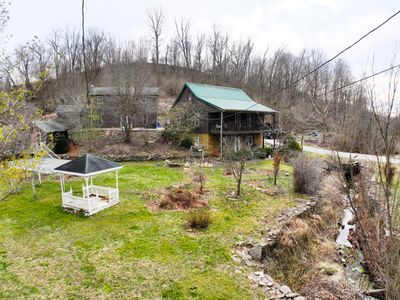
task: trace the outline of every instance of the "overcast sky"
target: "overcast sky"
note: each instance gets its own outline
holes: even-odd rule
[[[101,28],[123,39],[138,39],[149,34],[146,10],[152,7],[159,6],[164,9],[166,16],[166,42],[174,33],[174,21],[183,17],[190,19],[193,36],[197,32],[210,32],[214,23],[229,32],[233,40],[252,38],[257,52],[262,53],[268,48],[272,50],[282,46],[295,53],[304,48],[318,48],[324,51],[329,58],[400,9],[400,0],[325,0],[248,0],[244,1],[226,0],[210,0],[192,1],[170,0],[166,1],[154,0],[86,0],[86,25]],[[42,41],[53,28],[75,27],[79,30],[81,19],[81,0],[12,0],[10,11],[10,20],[5,33],[12,35],[7,47],[12,47],[19,43],[29,40],[36,34]],[[374,57],[374,71],[386,68],[392,63],[394,51],[400,49],[400,14],[387,24],[342,56],[351,66],[356,78],[360,77],[363,71],[371,72],[371,61]]]

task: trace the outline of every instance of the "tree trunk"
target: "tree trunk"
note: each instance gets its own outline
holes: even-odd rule
[[[237,182],[237,186],[236,197],[240,197],[241,191],[241,178],[239,178]]]
[[[124,139],[124,143],[130,143],[131,132],[130,127],[129,125],[125,125],[124,128],[125,134]]]

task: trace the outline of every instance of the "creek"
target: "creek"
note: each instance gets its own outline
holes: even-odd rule
[[[345,268],[345,272],[347,279],[352,286],[359,294],[362,299],[368,300],[372,300],[379,299],[373,297],[362,294],[363,292],[368,290],[373,289],[374,285],[370,277],[363,267],[361,263],[363,259],[362,253],[357,249],[353,249],[354,256],[354,260],[347,262],[347,267]],[[339,230],[339,234],[337,237],[336,242],[344,252],[354,247],[349,240],[349,234],[351,230],[355,230],[355,225],[350,225],[349,223],[354,217],[354,211],[350,208],[346,208],[343,212],[343,218],[342,216],[341,226]]]

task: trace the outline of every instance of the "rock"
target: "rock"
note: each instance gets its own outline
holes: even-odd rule
[[[299,297],[294,298],[294,300],[306,300],[306,298],[302,296],[297,296]]]
[[[274,283],[274,279],[270,276],[268,274],[264,274],[265,279],[267,282],[271,282]]]
[[[257,276],[256,277],[253,273],[249,275],[248,274],[248,278],[252,281],[257,282],[259,280]]]
[[[294,298],[298,296],[299,296],[299,294],[291,292],[292,293],[289,293],[285,294],[285,297],[288,298]]]
[[[264,274],[264,272],[262,271],[257,271],[253,273],[255,274],[253,275],[260,276]]]
[[[250,267],[254,265],[254,264],[251,260],[247,258],[243,258],[243,260],[246,266]]]
[[[262,261],[263,258],[264,246],[260,244],[256,244],[254,247],[249,250],[249,255],[256,261]]]
[[[285,295],[283,294],[278,294],[272,299],[281,299],[285,298]]]
[[[279,289],[280,292],[284,294],[287,294],[292,292],[290,288],[286,285],[282,285]]]
[[[267,284],[268,287],[272,287],[274,284],[275,283],[271,281],[270,280]]]
[[[234,262],[238,264],[241,263],[241,259],[235,256],[233,256],[232,259]]]

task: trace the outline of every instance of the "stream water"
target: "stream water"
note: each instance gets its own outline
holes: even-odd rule
[[[368,290],[373,288],[373,284],[369,276],[365,271],[361,263],[363,258],[361,252],[357,250],[354,254],[354,261],[347,266],[345,270],[346,276],[348,280],[355,290],[360,292]],[[347,224],[354,218],[354,213],[351,208],[346,208],[344,210],[338,237],[337,236],[336,243],[344,250],[347,248],[352,248],[352,245],[348,239],[349,233],[351,229],[355,229],[355,225],[351,225]],[[374,300],[378,298],[375,298],[370,296],[362,295],[362,299],[370,300]]]

